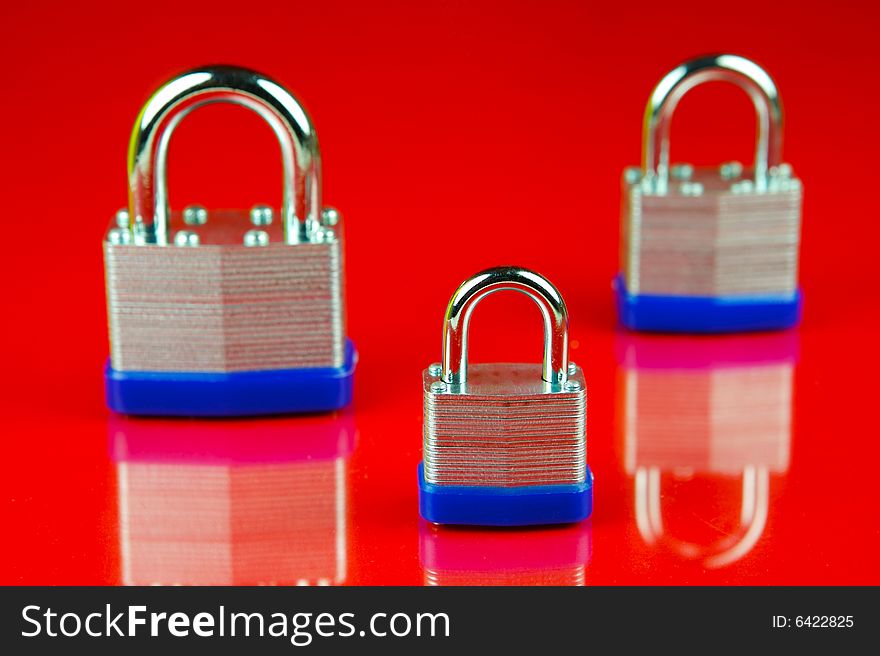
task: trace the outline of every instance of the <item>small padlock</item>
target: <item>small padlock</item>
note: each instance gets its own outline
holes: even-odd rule
[[[788,468],[791,440],[793,375],[798,345],[796,332],[759,335],[690,338],[670,336],[618,335],[618,425],[623,433],[626,471],[634,477],[634,503],[637,527],[647,545],[665,547],[688,560],[698,560],[707,568],[721,568],[746,555],[761,537],[770,511],[770,476],[784,474]],[[728,530],[716,527],[709,542],[678,538],[669,529],[663,511],[673,495],[662,493],[661,485],[663,477],[689,482],[693,479],[728,481],[741,480],[741,492],[725,502],[739,505],[738,521]],[[696,513],[684,509],[681,514],[690,517]]]
[[[558,289],[538,273],[515,267],[497,267],[476,274],[458,288],[447,306],[443,332],[442,364],[434,364],[423,372],[424,397],[423,462],[419,465],[420,515],[433,523],[507,526],[575,522],[588,517],[592,508],[592,476],[586,460],[586,389],[582,370],[568,360],[568,313]],[[544,329],[543,365],[519,364],[468,364],[467,349],[468,326],[474,308],[487,294],[510,289],[527,295],[540,307]]]
[[[121,413],[144,415],[228,416],[336,410],[350,403],[356,352],[345,334],[342,234],[337,211],[322,206],[319,149],[314,127],[300,103],[277,83],[253,71],[232,67],[212,67],[192,70],[164,84],[147,102],[134,125],[128,158],[129,208],[119,212],[104,241],[105,270],[111,354],[105,373],[108,406]],[[181,213],[168,211],[166,165],[168,142],[178,123],[194,109],[215,102],[235,103],[254,111],[271,126],[281,146],[284,188],[280,218],[269,206],[257,205],[249,213],[242,210],[209,211],[190,205]]]
[[[754,62],[738,56],[726,54],[698,58],[680,65],[664,77],[652,92],[645,113],[642,169],[628,168],[623,177],[621,271],[615,282],[619,318],[624,325],[635,330],[683,332],[727,332],[787,328],[800,321],[801,295],[797,281],[801,218],[802,185],[781,158],[783,114],[777,88],[768,74]],[[728,81],[747,91],[754,104],[759,125],[754,167],[750,172],[734,161],[718,168],[696,167],[687,164],[669,165],[669,134],[673,110],[685,93],[701,83],[713,81]]]

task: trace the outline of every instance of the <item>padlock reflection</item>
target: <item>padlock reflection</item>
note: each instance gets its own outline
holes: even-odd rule
[[[349,517],[347,466],[357,436],[351,411],[332,415],[231,422],[139,419],[112,416],[109,431],[111,452],[117,463],[123,584],[131,585],[331,585],[345,582]]]
[[[783,475],[788,469],[792,430],[793,377],[798,345],[796,334],[753,335],[729,337],[685,337],[620,334],[617,342],[619,358],[617,424],[622,432],[627,472],[634,477],[634,499],[637,527],[645,542],[689,560],[699,560],[707,568],[721,568],[743,558],[760,540],[769,516],[771,479]]]
[[[477,585],[486,586],[585,586],[586,569],[591,557],[591,525],[589,521],[569,525],[527,529],[491,528],[480,529],[444,526],[421,521],[419,525],[420,541],[420,560],[424,575],[424,585],[435,586]]]

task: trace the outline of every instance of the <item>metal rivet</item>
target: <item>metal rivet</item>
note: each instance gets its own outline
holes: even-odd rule
[[[686,163],[678,163],[680,164],[675,164],[670,167],[670,175],[673,179],[680,180],[689,180],[692,178],[694,171],[693,165]]]
[[[322,210],[321,217],[321,223],[325,226],[333,226],[337,225],[341,218],[340,214],[334,207],[326,207]]]
[[[576,374],[578,369],[577,364],[573,362],[569,362],[568,364],[567,371],[569,375],[574,375]]]
[[[331,243],[336,240],[336,236],[335,231],[331,228],[320,228],[314,232],[312,240],[317,243]]]
[[[184,208],[183,213],[183,220],[186,225],[204,225],[208,219],[208,213],[205,207],[198,205],[191,205]]]
[[[720,177],[725,180],[732,180],[737,179],[743,174],[743,164],[737,161],[730,161],[732,162],[727,162],[720,165],[719,170]]]
[[[565,391],[570,392],[575,392],[580,390],[581,386],[580,382],[576,381],[567,381],[564,386]]]
[[[130,224],[130,217],[129,213],[127,209],[124,208],[117,211],[115,217],[115,222],[118,227],[123,228],[128,228]]]
[[[182,230],[175,234],[174,242],[176,246],[185,247],[195,247],[199,245],[199,236],[195,232]]]
[[[130,243],[132,239],[132,236],[130,232],[127,228],[114,228],[108,232],[108,241],[112,244],[117,245]]]
[[[273,218],[273,210],[270,206],[263,204],[253,205],[250,211],[250,219],[252,224],[256,226],[262,226],[271,225]]]
[[[640,168],[632,166],[625,168],[623,176],[626,183],[631,185],[636,184],[641,181],[642,177],[642,172]]]
[[[245,233],[243,240],[244,245],[248,247],[259,247],[269,245],[269,236],[267,232],[262,230],[250,230]]]
[[[683,182],[680,186],[680,191],[683,195],[692,196],[698,196],[703,194],[704,188],[702,184],[697,182]]]
[[[748,193],[754,191],[754,184],[752,180],[747,179],[734,182],[730,188],[732,193]]]
[[[436,393],[441,393],[446,391],[447,387],[446,383],[439,381],[434,381],[430,386],[430,391]]]
[[[428,368],[429,375],[436,377],[441,375],[442,371],[442,367],[440,363],[432,363]]]

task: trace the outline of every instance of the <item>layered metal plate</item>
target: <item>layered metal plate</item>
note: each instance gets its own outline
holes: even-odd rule
[[[344,358],[344,324],[342,254],[338,228],[321,228],[318,240],[295,244],[284,243],[280,221],[254,228],[246,211],[213,210],[202,225],[186,225],[179,213],[172,213],[169,245],[137,244],[128,229],[115,226],[108,231],[104,244],[112,366],[116,371],[175,371],[228,372],[342,366]]]
[[[712,297],[794,293],[797,287],[802,191],[801,183],[785,168],[770,179],[768,189],[757,191],[748,171],[712,168],[696,168],[681,165],[673,170],[686,172],[670,180],[667,191],[658,194],[649,180],[642,180],[635,170],[625,173],[621,249],[626,287],[630,294]]]
[[[474,364],[469,366],[467,384],[446,386],[438,392],[440,378],[427,369],[423,375],[424,399],[424,475],[427,483],[444,485],[512,487],[583,483],[586,477],[586,396],[583,372],[577,367],[569,377],[569,386],[546,383],[541,378],[542,367],[538,364]]]

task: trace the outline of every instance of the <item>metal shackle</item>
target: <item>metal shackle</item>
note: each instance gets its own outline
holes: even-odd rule
[[[775,84],[769,74],[751,60],[736,55],[718,54],[689,60],[668,73],[653,89],[645,111],[643,134],[643,177],[653,180],[657,193],[665,193],[668,188],[669,168],[669,138],[672,115],[679,101],[692,88],[708,81],[725,81],[733,83],[748,93],[754,105],[758,121],[758,130],[754,165],[756,190],[763,191],[768,188],[768,178],[772,170],[781,163],[783,116],[780,98]]]
[[[526,294],[539,306],[542,315],[544,334],[542,379],[549,383],[565,383],[568,375],[568,334],[569,322],[567,308],[558,290],[544,277],[527,269],[509,266],[488,269],[478,273],[460,285],[450,300],[446,311],[443,331],[442,380],[449,384],[463,384],[467,383],[468,347],[468,327],[473,310],[480,301],[490,294],[504,290],[511,290]]]
[[[257,72],[242,68],[227,66],[212,66],[192,70],[172,79],[157,90],[143,107],[133,127],[128,154],[129,212],[132,230],[139,241],[164,245],[168,243],[167,151],[171,136],[181,120],[193,110],[204,105],[221,102],[240,105],[254,111],[270,125],[278,140],[281,150],[283,170],[283,195],[282,212],[285,243],[299,243],[320,220],[321,204],[320,156],[315,130],[305,110],[297,100],[279,84]],[[298,191],[303,191],[304,201],[303,212],[297,212]]]

